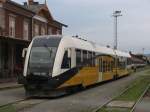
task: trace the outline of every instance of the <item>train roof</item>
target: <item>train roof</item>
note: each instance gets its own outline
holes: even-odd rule
[[[115,50],[116,54],[116,55],[124,57],[129,57],[130,59],[131,55],[129,53],[117,50]]]
[[[101,54],[105,54],[113,56],[114,56],[118,55],[116,56],[127,57],[131,57],[129,53],[117,50],[113,50],[115,49],[105,47],[90,41],[89,41],[79,38],[67,36],[57,35],[47,35],[49,36],[45,35],[47,36],[38,36],[35,38],[61,38],[61,42],[66,45],[65,46],[65,47],[70,48],[74,48],[84,50],[92,51],[97,52]]]

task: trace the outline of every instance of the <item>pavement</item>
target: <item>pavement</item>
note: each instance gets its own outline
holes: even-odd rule
[[[135,112],[150,112],[150,97],[147,97],[143,98],[141,102],[137,105],[134,111]]]
[[[108,106],[106,107],[117,108],[132,108],[134,106],[135,102],[131,101],[121,101],[115,100],[117,101],[112,101],[106,105]]]
[[[24,86],[15,82],[11,82],[7,83],[0,83],[0,106],[5,105],[9,103],[16,102],[14,101],[18,101],[25,98],[25,92],[23,87]]]
[[[0,90],[3,90],[16,88],[23,87],[23,85],[19,84],[16,82],[10,82],[8,83],[0,83]]]
[[[9,89],[0,91],[0,106],[1,106],[11,103],[25,99],[25,93],[24,88],[15,88],[13,89]]]

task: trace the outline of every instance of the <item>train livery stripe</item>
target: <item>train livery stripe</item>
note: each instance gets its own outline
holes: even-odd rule
[[[68,80],[58,87],[60,88],[70,86],[81,85],[85,87],[96,83],[99,81],[98,68],[99,67],[83,67],[78,73]]]
[[[63,84],[70,79],[76,75],[82,68],[81,67],[79,68],[75,67],[77,68],[73,68],[63,73],[58,76],[54,77],[53,80],[57,80],[56,81],[53,87],[56,88]]]

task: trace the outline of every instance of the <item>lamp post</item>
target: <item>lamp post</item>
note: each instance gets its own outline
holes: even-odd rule
[[[114,49],[117,49],[118,45],[118,35],[117,32],[118,34],[117,27],[118,24],[117,21],[118,23],[117,19],[119,16],[123,16],[121,15],[121,11],[114,11],[113,15],[114,19],[114,20],[115,34],[114,32],[115,36],[114,34]]]

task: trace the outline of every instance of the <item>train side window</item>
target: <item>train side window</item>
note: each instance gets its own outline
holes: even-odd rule
[[[107,64],[105,60],[104,63],[104,72],[107,72]]]
[[[95,52],[93,52],[92,59],[92,66],[95,66]]]
[[[107,62],[103,61],[103,72],[106,72],[106,65],[105,67],[106,64],[105,63]]]
[[[110,62],[108,60],[107,64],[108,68],[107,70],[110,72]]]
[[[109,69],[110,73],[112,70],[111,65],[111,61],[109,61]]]
[[[81,66],[81,50],[76,50],[76,66]]]
[[[68,51],[65,51],[62,63],[61,68],[63,69],[67,69],[71,67],[70,64],[71,66],[71,60],[72,59],[68,58]]]
[[[87,60],[87,51],[83,51],[83,60]]]
[[[105,72],[109,71],[108,70],[108,64],[106,60],[105,62]]]
[[[88,56],[89,66],[92,66],[92,52],[88,52]]]
[[[103,61],[101,57],[101,70],[103,73]]]
[[[114,67],[113,62],[112,60],[110,64],[111,64],[111,71],[113,71],[113,65]]]
[[[99,72],[102,72],[102,58],[100,58],[99,61]]]
[[[84,66],[88,64],[86,64],[87,62],[87,51],[83,51],[83,60]]]

